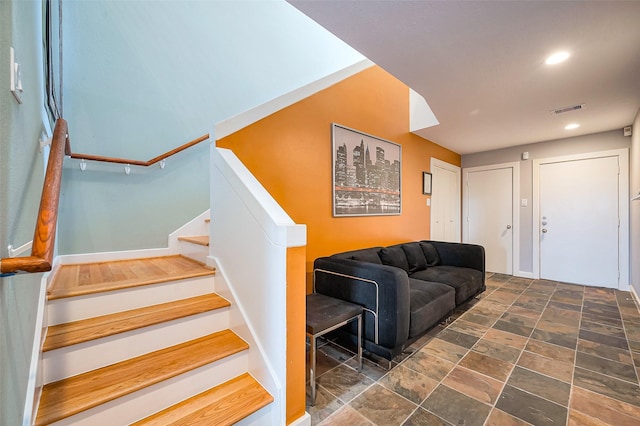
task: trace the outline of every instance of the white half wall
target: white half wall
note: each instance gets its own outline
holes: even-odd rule
[[[287,359],[286,352],[286,326],[287,304],[286,296],[287,248],[306,246],[306,225],[296,225],[233,153],[229,150],[211,147],[211,230],[210,263],[217,268],[216,292],[232,302],[230,314],[231,328],[251,345],[249,370],[275,398],[271,408],[272,416],[270,424],[285,424]]]

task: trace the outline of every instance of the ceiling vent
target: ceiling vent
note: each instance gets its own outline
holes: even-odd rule
[[[571,106],[550,110],[552,111],[549,111],[553,114],[557,115],[569,112],[581,110],[585,108],[585,104],[579,104]]]

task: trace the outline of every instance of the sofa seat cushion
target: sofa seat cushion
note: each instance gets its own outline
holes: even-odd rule
[[[416,272],[411,274],[411,278],[427,281],[445,284],[455,289],[455,301],[456,305],[460,305],[479,291],[482,286],[482,272],[474,269],[452,266],[441,265],[441,266],[430,267],[425,270]]]
[[[417,336],[438,323],[452,311],[455,307],[455,291],[453,287],[447,285],[434,282],[430,282],[409,278],[410,298],[410,315],[409,338]]]

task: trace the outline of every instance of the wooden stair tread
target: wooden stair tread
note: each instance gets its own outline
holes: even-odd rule
[[[272,397],[248,372],[213,388],[165,409],[153,415],[132,424],[132,426],[165,426],[212,425],[221,426],[232,425],[274,401]]]
[[[117,363],[95,370],[44,385],[35,425],[44,425],[63,419],[186,372],[248,349],[248,344],[229,329]]]
[[[49,300],[97,293],[184,279],[211,275],[215,275],[215,269],[206,266],[199,262],[180,255],[159,257],[67,265],[62,265],[56,268],[48,294]]]
[[[44,352],[129,331],[148,326],[230,306],[227,300],[215,294],[209,294],[112,314],[52,326],[48,327],[47,335],[43,347]]]
[[[209,236],[181,236],[183,237],[178,237],[178,240],[204,246],[209,246]]]

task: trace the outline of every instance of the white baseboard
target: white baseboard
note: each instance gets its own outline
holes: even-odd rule
[[[640,308],[640,298],[633,285],[630,285],[630,292],[634,298],[636,302],[636,303]]]
[[[516,277],[532,279],[534,279],[534,275],[533,272],[530,272],[518,271],[513,275]]]
[[[308,412],[305,412],[302,416],[291,423],[290,422],[289,426],[310,426],[311,424],[311,417]]]
[[[32,347],[26,398],[23,416],[23,426],[33,425],[35,421],[39,404],[43,383],[43,379],[41,350],[46,334],[46,292],[49,273],[45,273],[41,278],[39,295],[35,326],[36,326]]]
[[[61,255],[56,258],[56,263],[62,265],[85,263],[99,262],[119,260],[125,260],[148,257],[167,256],[171,254],[168,248],[156,248],[154,249],[145,249],[121,251],[78,254],[66,255]]]

